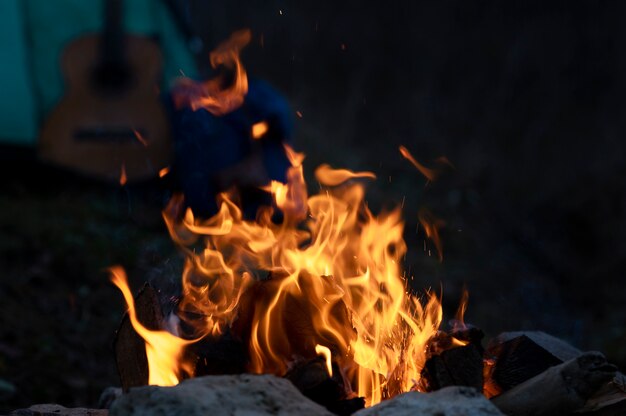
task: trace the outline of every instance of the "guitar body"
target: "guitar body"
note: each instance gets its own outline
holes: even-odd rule
[[[145,38],[127,35],[123,37],[126,56],[123,76],[113,75],[108,81],[109,72],[99,64],[100,34],[81,38],[71,43],[66,49],[62,59],[62,70],[66,80],[66,94],[45,122],[40,135],[39,152],[41,159],[96,178],[113,181],[119,180],[123,169],[129,182],[142,180],[157,176],[158,171],[169,164],[171,152],[169,125],[165,110],[159,99],[158,84],[161,74],[162,57],[157,44]]]

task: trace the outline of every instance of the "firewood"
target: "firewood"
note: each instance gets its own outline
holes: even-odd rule
[[[212,337],[208,336],[188,346],[185,352],[185,361],[195,363],[194,373],[194,377],[209,375],[222,375],[241,374],[246,372],[246,366],[248,362],[248,350],[241,340],[232,336],[231,332],[229,331],[216,337]]]
[[[485,359],[493,364],[487,382],[490,391],[496,393],[508,390],[554,366],[579,356],[582,352],[561,340],[545,333],[537,331],[528,331],[526,332],[510,332],[501,334],[489,342],[484,355]]]
[[[492,399],[493,403],[504,413],[510,416],[540,416],[565,415],[581,409],[592,395],[598,391],[600,387],[614,378],[616,374],[616,368],[607,362],[605,357],[600,352],[586,352],[578,357],[561,364],[554,366]]]
[[[483,388],[483,349],[481,341],[484,335],[480,329],[471,327],[449,333],[441,332],[431,343],[430,347],[432,355],[427,361],[422,372],[422,386],[430,391],[450,386],[466,386],[473,387],[481,392]],[[454,338],[469,343],[460,347],[451,347]]]
[[[428,382],[428,386],[430,390],[438,390],[444,387],[453,386],[466,386],[473,387],[482,392],[483,384],[483,360],[479,348],[473,344],[469,344],[465,346],[452,348],[430,358],[426,363],[422,375]]]
[[[144,340],[137,333],[132,326],[127,312],[123,317],[114,339],[115,358],[122,387],[125,392],[132,387],[147,385],[149,378],[149,372]],[[156,291],[146,282],[135,298],[135,306],[138,319],[146,328],[153,330],[161,329],[161,325],[163,321],[163,315]]]
[[[338,365],[333,362],[333,377],[330,376],[326,367],[325,359],[320,356],[310,360],[303,360],[294,364],[284,377],[289,380],[307,397],[336,414],[341,416],[345,415],[347,416],[363,408],[365,404],[364,399],[359,397],[348,398],[348,393]]]

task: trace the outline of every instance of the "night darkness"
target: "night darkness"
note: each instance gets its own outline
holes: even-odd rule
[[[208,52],[237,29],[250,28],[254,38],[242,55],[250,77],[266,80],[285,96],[294,111],[294,147],[307,155],[304,165],[310,188],[315,186],[312,170],[324,161],[335,167],[374,171],[379,179],[369,184],[367,201],[375,211],[403,204],[409,253],[405,263],[416,290],[431,288],[443,294],[446,317],[451,319],[465,285],[470,293],[466,321],[483,329],[489,338],[507,330],[538,329],[563,338],[581,349],[601,351],[622,370],[626,367],[626,165],[623,160],[626,153],[626,3],[609,1],[275,1],[181,1],[204,45],[197,62],[208,74]],[[145,279],[176,272],[175,251],[160,219],[163,185],[148,184],[121,190],[49,169],[12,150],[4,161],[0,200],[0,381],[16,386],[17,392],[3,404],[0,392],[0,411],[43,402],[93,407],[103,387],[119,384],[110,344],[123,310],[122,299],[101,270],[118,262],[128,269],[135,290]],[[418,225],[418,212],[425,207],[442,221],[443,262]],[[399,154],[401,144],[427,167],[443,155],[454,165],[432,184]],[[41,175],[36,179],[26,179],[27,174]]]

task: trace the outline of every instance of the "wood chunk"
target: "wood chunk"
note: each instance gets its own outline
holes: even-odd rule
[[[241,374],[246,372],[246,366],[248,362],[248,350],[241,340],[236,338],[228,331],[216,338],[206,337],[188,346],[185,352],[185,357],[188,362],[195,362],[194,377],[209,375],[218,375]]]
[[[488,344],[484,357],[494,363],[488,382],[494,385],[493,390],[504,391],[508,390],[554,366],[579,356],[582,352],[561,340],[545,333],[537,331],[530,331],[526,332],[512,332],[504,333],[495,338]]]
[[[285,377],[293,383],[304,396],[325,407],[332,412],[341,416],[345,415],[347,416],[364,407],[365,403],[364,399],[359,397],[353,398],[348,398],[345,384],[339,368],[334,362],[332,378],[327,371],[325,359],[321,357],[317,357],[310,360],[297,363],[289,370]]]
[[[600,352],[586,352],[578,357],[553,367],[526,381],[492,399],[493,403],[504,413],[510,416],[541,416],[566,415],[583,408],[588,399],[602,387],[616,376],[616,368],[607,362],[605,357]]]
[[[480,348],[474,344],[468,344],[461,347],[457,347],[444,351],[440,354],[432,357],[426,362],[422,375],[427,381],[430,390],[438,390],[445,387],[452,386],[464,386],[473,387],[479,391],[483,390],[483,360]]]
[[[114,341],[115,358],[122,387],[125,392],[131,387],[147,385],[149,378],[149,372],[144,340],[137,333],[132,326],[127,312],[122,319]],[[146,328],[153,330],[161,329],[163,315],[156,291],[146,282],[135,298],[135,307],[138,319]]]

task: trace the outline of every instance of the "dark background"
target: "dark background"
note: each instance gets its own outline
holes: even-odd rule
[[[409,251],[406,267],[414,278],[415,289],[441,289],[448,318],[455,309],[464,283],[471,294],[465,321],[483,328],[489,338],[504,330],[541,329],[563,338],[581,348],[600,350],[623,369],[626,365],[626,287],[625,155],[626,3],[606,1],[297,1],[222,1],[187,0],[182,3],[206,46],[198,61],[206,68],[208,51],[238,28],[251,28],[255,39],[242,55],[250,76],[267,80],[286,96],[294,109],[295,147],[307,154],[306,176],[321,162],[357,170],[374,170],[379,178],[369,186],[368,201],[374,210],[404,203]],[[158,214],[164,197],[162,183],[122,188],[97,184],[17,158],[3,162],[0,201],[0,304],[0,392],[15,386],[16,392],[0,406],[4,410],[40,402],[57,402],[70,406],[94,406],[103,387],[119,384],[110,346],[123,309],[121,297],[109,282],[103,268],[116,263],[126,266],[135,289],[150,276],[176,274],[176,252]],[[444,221],[442,263],[417,227],[417,211],[425,207]],[[398,145],[405,145],[419,161],[431,167],[438,156],[445,156],[455,165],[431,185],[398,153]]]

